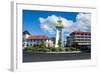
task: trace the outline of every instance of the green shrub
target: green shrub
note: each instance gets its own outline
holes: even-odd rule
[[[45,52],[49,52],[51,50],[46,48],[45,48],[41,51]]]
[[[80,49],[78,48],[76,48],[76,51],[80,51]]]
[[[48,48],[36,46],[35,47],[33,46],[28,46],[25,50],[29,52],[55,52],[68,51],[80,51],[80,49],[78,48],[70,47],[65,47],[67,48],[63,47],[54,48],[56,47]]]
[[[71,48],[66,48],[69,50],[67,51],[72,51]]]
[[[49,52],[50,50],[51,49],[43,48],[36,48],[32,49],[32,51],[37,52]]]
[[[67,49],[66,47],[65,51],[69,51],[68,47]]]
[[[34,52],[31,50],[27,50],[27,52]]]
[[[76,51],[76,48],[73,48],[72,46],[71,51]]]
[[[39,50],[36,48],[32,48],[32,51],[37,52]]]
[[[64,48],[60,47],[56,49],[60,50],[58,51],[64,51]]]
[[[34,49],[33,48],[32,46],[29,46],[25,49],[30,50]]]
[[[51,52],[52,50],[53,52],[58,50],[55,48],[51,48]]]

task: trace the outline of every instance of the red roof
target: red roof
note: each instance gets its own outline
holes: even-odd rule
[[[31,35],[26,39],[30,40],[35,39],[41,39],[39,40],[44,39],[48,39],[48,36],[44,35]]]
[[[91,35],[91,33],[89,32],[73,32],[69,35]]]

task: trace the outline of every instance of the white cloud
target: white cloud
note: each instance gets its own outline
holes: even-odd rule
[[[44,30],[45,30],[51,33],[52,34],[53,32],[54,34],[56,29],[55,26],[57,23],[57,21],[58,17],[54,15],[50,15],[52,16],[47,16],[49,17],[45,18],[40,17],[39,19],[40,23],[40,27]],[[64,29],[70,27],[73,23],[73,21],[72,20],[68,20],[62,17],[61,18],[63,26],[64,24]]]
[[[51,34],[55,34],[55,33],[54,29],[55,31],[55,26],[53,25],[57,24],[56,19],[57,21],[57,16],[53,15],[52,16],[48,16],[47,18],[40,17],[39,19],[40,23],[40,27],[45,31],[49,32]]]
[[[91,31],[91,14],[89,13],[79,13],[76,18],[77,23],[76,21],[77,27],[78,29],[79,27],[81,31]]]
[[[51,28],[50,28],[46,25],[41,26],[42,29],[47,30],[51,30]]]
[[[91,14],[87,13],[79,13],[76,17],[76,22],[74,22],[71,20],[69,20],[65,18],[61,17],[62,23],[64,25],[63,32],[72,33],[70,32],[76,31],[80,29],[82,31],[91,31]],[[39,18],[41,30],[42,29],[45,31],[50,33],[51,34],[55,34],[56,31],[55,24],[57,24],[57,22],[58,16],[54,15],[50,15],[52,16],[49,16],[46,18],[41,17]]]
[[[83,32],[87,31],[90,32],[91,30],[91,14],[89,13],[79,13],[76,17],[76,22],[74,22],[70,27],[66,28],[65,27],[66,32],[72,33],[71,32],[80,30],[81,31],[85,31]]]

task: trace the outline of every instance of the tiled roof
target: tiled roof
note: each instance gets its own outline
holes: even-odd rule
[[[69,35],[91,35],[91,33],[89,32],[73,32]]]
[[[27,38],[28,40],[37,39],[38,40],[39,39],[40,40],[45,39],[49,39],[48,36],[44,35],[31,35]]]

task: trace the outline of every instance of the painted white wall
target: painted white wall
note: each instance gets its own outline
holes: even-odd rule
[[[46,47],[51,47],[55,46],[54,45],[52,40],[46,40]],[[49,45],[50,46],[48,46],[48,45]]]
[[[26,39],[31,35],[26,34],[25,36],[25,40]]]

